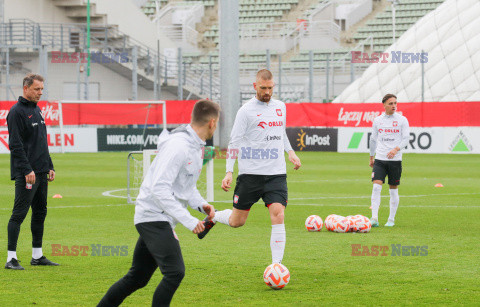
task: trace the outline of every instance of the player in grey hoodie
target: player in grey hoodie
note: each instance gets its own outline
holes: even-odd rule
[[[190,124],[178,128],[169,133],[165,129],[160,136],[157,156],[148,170],[140,189],[139,195],[136,200],[134,223],[140,236],[135,248],[132,265],[128,273],[113,285],[97,306],[119,306],[127,296],[146,285],[157,268],[161,270],[163,277],[154,294],[152,306],[168,306],[185,273],[185,268],[179,242],[174,230],[175,224],[180,223],[197,235],[204,230],[204,222],[192,216],[188,210],[187,206],[206,214],[212,219],[215,214],[214,207],[205,201],[195,187],[202,168],[202,149],[205,145],[205,141],[211,138],[217,126],[220,109],[218,104],[208,100],[200,100],[195,104]]]

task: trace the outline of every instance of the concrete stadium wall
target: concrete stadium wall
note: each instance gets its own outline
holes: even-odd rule
[[[89,83],[97,83],[99,88],[98,97],[101,100],[129,100],[132,96],[132,83],[130,79],[126,78],[107,68],[107,64],[97,64],[93,63],[91,66],[91,74],[89,79]],[[46,82],[48,86],[48,100],[58,100],[65,99],[64,94],[64,83],[77,83],[77,64],[71,63],[61,63],[55,64],[51,63],[51,56],[49,56],[49,62]],[[33,72],[39,73],[39,63],[38,54],[31,53],[20,55],[12,54],[10,58],[20,60],[24,63],[23,67]],[[10,75],[10,83],[15,96],[10,93],[10,100],[15,100],[23,93],[21,84],[24,76],[24,73],[15,73]],[[138,100],[152,100],[154,97],[153,90],[148,90],[139,86],[138,89]],[[177,99],[172,94],[162,90],[161,99]],[[0,100],[6,99],[5,88],[0,87]],[[81,74],[80,82],[84,82],[84,74]],[[81,92],[81,99],[83,99],[83,92]]]
[[[29,19],[35,22],[44,23],[70,23],[74,22],[72,19],[66,16],[64,10],[54,5],[53,1],[49,0],[9,0],[5,2],[5,23],[10,19],[18,18],[21,19]]]
[[[140,42],[156,50],[157,46],[157,39],[160,40],[160,45],[161,49],[166,48],[176,48],[176,46],[165,34],[158,31],[156,25],[130,0],[93,0],[92,3],[95,3],[97,7],[97,13],[107,15],[107,20],[109,24],[115,24],[119,26],[119,30],[125,33]]]

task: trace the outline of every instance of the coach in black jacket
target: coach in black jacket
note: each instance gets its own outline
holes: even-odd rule
[[[44,80],[42,76],[34,74],[28,74],[23,81],[23,94],[9,112],[7,118],[9,137],[9,144],[11,155],[11,179],[15,181],[15,197],[13,210],[8,225],[8,255],[5,269],[24,270],[17,260],[16,249],[21,225],[27,214],[31,205],[32,208],[31,228],[32,234],[32,256],[31,265],[57,265],[46,258],[42,252],[42,243],[44,228],[44,223],[47,212],[47,201],[48,181],[53,181],[55,177],[53,165],[48,148],[46,128],[45,121],[37,104],[42,94]]]

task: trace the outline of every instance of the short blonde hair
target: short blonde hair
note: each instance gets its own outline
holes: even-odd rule
[[[271,80],[273,79],[273,75],[272,74],[269,70],[265,69],[262,69],[258,71],[256,77],[257,80]]]

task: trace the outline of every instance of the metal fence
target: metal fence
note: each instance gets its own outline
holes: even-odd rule
[[[128,99],[138,100],[139,89],[151,91],[151,99],[163,99],[160,95],[165,88],[176,87],[178,100],[206,97],[216,100],[220,98],[220,81],[218,55],[213,53],[205,55],[210,59],[207,63],[199,61],[197,57],[185,56],[180,48],[172,55],[161,54],[159,45],[155,48],[149,47],[120,31],[116,26],[108,25],[101,26],[92,25],[90,31],[90,65],[103,66],[130,80],[131,84]],[[0,85],[5,91],[5,99],[13,98],[13,90],[17,84],[12,82],[16,75],[23,75],[29,70],[22,61],[22,55],[28,54],[38,61],[39,72],[45,74],[48,81],[48,74],[61,74],[56,68],[54,58],[57,54],[76,53],[80,56],[87,54],[87,24],[37,23],[27,19],[11,19],[7,22],[0,24],[0,48],[1,64]],[[333,56],[321,61],[311,58],[302,62],[284,61],[281,54],[272,54],[269,50],[265,50],[264,59],[251,63],[240,62],[240,75],[245,79],[253,76],[259,68],[270,68],[276,77],[277,98],[287,102],[308,101],[330,101],[359,74],[365,69],[365,65],[352,65],[350,51],[346,51],[343,57],[334,59]],[[95,99],[95,95],[89,92],[92,88],[93,77],[82,71],[87,64],[77,61],[75,70],[77,76],[69,76],[71,82],[75,84],[77,97],[68,97],[72,99]],[[249,97],[252,93],[251,78],[241,85],[243,98]],[[368,45],[368,39],[351,50],[361,50]],[[44,98],[48,99],[49,85],[46,81]],[[56,97],[62,100],[67,97]]]

